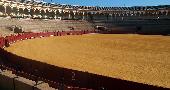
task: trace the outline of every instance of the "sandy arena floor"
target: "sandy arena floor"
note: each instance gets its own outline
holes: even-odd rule
[[[72,36],[52,37],[40,39],[40,38],[30,40],[22,41],[16,43],[5,49],[7,50],[21,56],[37,60],[58,66],[83,71],[87,71],[91,73],[99,74],[116,78],[118,78],[138,82],[161,86],[170,88],[170,36],[162,36],[140,35],[131,35],[133,34],[125,35],[119,34],[115,35],[111,35],[107,34],[108,35],[96,34],[92,35],[88,35],[76,36]]]

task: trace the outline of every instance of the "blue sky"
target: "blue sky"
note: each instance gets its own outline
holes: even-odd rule
[[[148,6],[163,5],[170,5],[170,0],[52,0],[52,2],[57,3],[65,4],[78,5],[94,6],[125,6],[123,5],[128,6],[144,6],[148,5],[146,6],[150,5]],[[51,0],[43,0],[46,2],[51,2]]]

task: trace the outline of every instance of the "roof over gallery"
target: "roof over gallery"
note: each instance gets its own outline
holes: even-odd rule
[[[104,10],[109,11],[115,11],[119,10],[117,11],[130,10],[130,11],[133,10],[131,11],[136,10],[134,11],[141,10],[158,10],[165,9],[163,10],[168,9],[170,9],[170,5],[166,5],[150,6],[128,6],[130,7],[126,6],[114,6],[116,7],[110,6],[111,7],[107,6],[90,6],[80,5],[64,4],[57,3],[51,2],[37,1],[38,0],[34,1],[24,1],[24,3],[37,5],[44,6],[56,7],[66,9],[72,9],[76,10],[77,9],[90,10],[95,11],[102,10],[106,11]]]
[[[133,6],[150,6],[165,5],[170,5],[170,0],[45,0],[43,1],[48,2],[52,3],[51,2],[55,3],[68,4],[74,5],[87,6],[94,6],[109,7],[121,7],[128,6],[126,7]]]

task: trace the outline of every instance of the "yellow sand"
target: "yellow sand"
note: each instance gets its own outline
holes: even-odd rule
[[[113,35],[96,34],[94,35],[71,36],[53,37],[45,38],[41,39],[39,38],[30,40],[22,41],[16,43],[5,49],[16,54],[22,56],[51,64],[62,67],[69,68],[82,71],[88,71],[88,72],[107,76],[117,78],[138,82],[161,86],[170,88],[170,36],[161,36],[131,35],[133,34],[123,35],[121,34]]]

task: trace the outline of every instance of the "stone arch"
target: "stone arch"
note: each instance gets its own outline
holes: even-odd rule
[[[58,16],[59,18],[60,13],[59,10],[56,10],[55,14],[57,18]]]
[[[44,10],[43,10],[39,11],[41,12],[41,15],[44,20],[46,13]]]
[[[136,14],[137,16],[141,16],[141,13],[137,12]]]
[[[25,15],[29,15],[29,11],[26,7],[23,12]]]
[[[101,17],[99,12],[97,12],[96,14],[95,12],[94,19],[100,19]]]
[[[36,15],[40,15],[41,14],[40,11],[41,10],[35,9],[34,14]]]
[[[88,20],[93,20],[94,18],[92,13],[90,12],[88,12]]]
[[[145,11],[145,16],[148,16],[149,14],[149,12],[147,11]]]
[[[86,12],[84,12],[84,14],[86,17],[88,13]]]
[[[96,15],[96,16],[101,14],[98,12],[94,14]]]
[[[140,16],[144,16],[144,12],[140,12]]]
[[[75,18],[74,13],[73,11],[70,12],[71,18],[72,19],[74,19]]]
[[[79,19],[83,19],[83,12],[78,12],[78,17]]]
[[[49,13],[50,18],[54,19],[55,15],[55,12],[53,10],[50,12]]]
[[[100,16],[104,16],[105,14],[105,12],[101,12],[100,14],[99,12]]]
[[[50,15],[50,14],[49,10],[46,10],[45,16],[46,15],[48,19]]]
[[[163,15],[167,15],[165,14],[168,12],[164,11],[162,13]]]
[[[5,13],[5,7],[2,5],[0,5],[0,12]]]
[[[126,12],[123,13],[125,18],[126,16],[127,18],[127,13]]]
[[[89,13],[85,12],[84,13],[83,19],[86,20],[87,20],[88,16],[88,14]]]
[[[32,17],[34,14],[34,9],[30,9],[30,12],[29,12]]]
[[[113,13],[111,12],[109,13],[108,13],[110,17],[113,17]]]
[[[10,6],[6,6],[6,11],[7,15],[10,15],[12,12],[12,8]]]
[[[148,12],[148,15],[151,16],[153,15],[152,12]]]
[[[160,11],[159,10],[158,15],[162,15],[162,12]]]
[[[63,19],[69,19],[69,13],[71,16],[70,12],[63,12],[63,17],[62,15]]]
[[[127,16],[126,12],[122,13],[124,14],[124,17],[128,17]]]
[[[125,16],[124,15],[121,11],[120,16],[121,17]]]
[[[143,13],[142,16],[147,16],[147,15],[146,11],[141,12]]]
[[[75,12],[74,18],[77,19],[79,19],[79,13],[77,12]]]
[[[105,13],[100,13],[100,20],[101,20],[105,19],[106,15]]]
[[[18,8],[17,7],[13,7],[12,11],[13,13],[13,14],[17,15],[18,13]]]
[[[116,17],[119,15],[116,13],[115,12],[113,16]]]
[[[40,17],[41,13],[39,9],[35,9],[33,14],[33,18],[42,18]]]
[[[59,12],[59,17],[63,18],[64,14],[64,12],[63,11],[59,11],[60,13]]]
[[[109,20],[110,18],[110,17],[109,13],[105,13],[104,16],[106,17],[105,20]]]
[[[24,12],[25,11],[21,8],[19,8],[19,14],[23,14]]]
[[[157,16],[157,12],[155,11],[152,12],[153,16]]]

